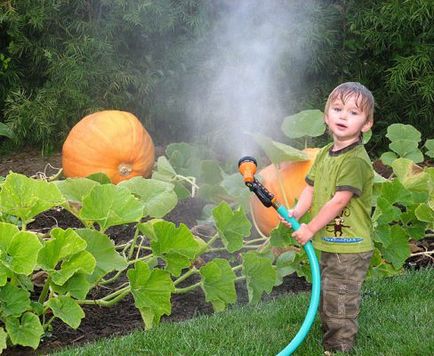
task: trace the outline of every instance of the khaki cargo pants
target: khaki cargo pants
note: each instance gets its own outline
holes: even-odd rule
[[[320,261],[321,267],[321,287],[320,316],[324,334],[323,339],[323,345],[325,350],[334,351],[350,351],[354,345],[356,336],[358,329],[358,323],[357,321],[361,299],[361,286],[365,278],[373,252],[369,252],[353,254],[341,254],[322,252]]]

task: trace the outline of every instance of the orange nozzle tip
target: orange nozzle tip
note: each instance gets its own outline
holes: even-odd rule
[[[254,180],[254,175],[256,172],[256,165],[254,162],[250,161],[245,161],[240,164],[239,169],[240,172],[243,177],[244,182],[253,182]]]

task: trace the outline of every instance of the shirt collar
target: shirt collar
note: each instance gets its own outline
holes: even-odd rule
[[[343,148],[336,151],[332,151],[333,145],[330,147],[329,151],[329,155],[332,156],[338,156],[349,151],[357,146],[362,144],[362,139],[360,138],[359,140]]]

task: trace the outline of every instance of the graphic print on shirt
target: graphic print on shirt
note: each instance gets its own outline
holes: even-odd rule
[[[333,232],[335,237],[341,237],[343,233],[341,228],[350,228],[352,227],[348,225],[344,225],[345,220],[343,216],[347,217],[351,214],[349,209],[347,207],[345,208],[344,208],[340,215],[336,216],[334,219],[334,223],[327,224],[326,231],[331,232]]]
[[[345,220],[345,217],[350,217],[351,213],[350,209],[347,207],[343,209],[340,215],[335,217],[332,223],[326,225],[326,232],[333,232],[334,237],[322,237],[322,240],[331,243],[358,243],[364,240],[359,237],[347,237],[343,236],[343,228],[351,228],[351,226],[344,224]]]

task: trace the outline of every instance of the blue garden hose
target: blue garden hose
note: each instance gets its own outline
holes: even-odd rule
[[[307,335],[315,319],[320,299],[320,270],[318,260],[311,242],[309,240],[304,246],[310,264],[312,279],[312,288],[310,302],[306,316],[299,330],[295,336],[287,346],[283,350],[279,352],[278,356],[284,356],[291,355],[303,341]],[[263,205],[267,207],[271,207],[275,208],[279,215],[291,224],[293,230],[296,231],[300,228],[299,222],[293,217],[288,215],[288,211],[285,206],[281,205],[271,193],[256,179],[254,175],[256,171],[256,161],[253,157],[247,156],[240,159],[238,163],[239,170],[243,177],[244,182],[249,189],[254,192]]]
[[[307,335],[315,319],[320,299],[320,286],[321,282],[320,277],[320,270],[318,260],[311,242],[309,240],[304,246],[310,264],[312,279],[312,288],[310,302],[308,310],[304,320],[298,332],[292,340],[283,350],[278,353],[278,356],[284,356],[291,355],[303,341]],[[300,225],[294,217],[288,215],[287,209],[282,205],[276,209],[279,215],[292,225],[292,229],[295,231],[299,229]]]

